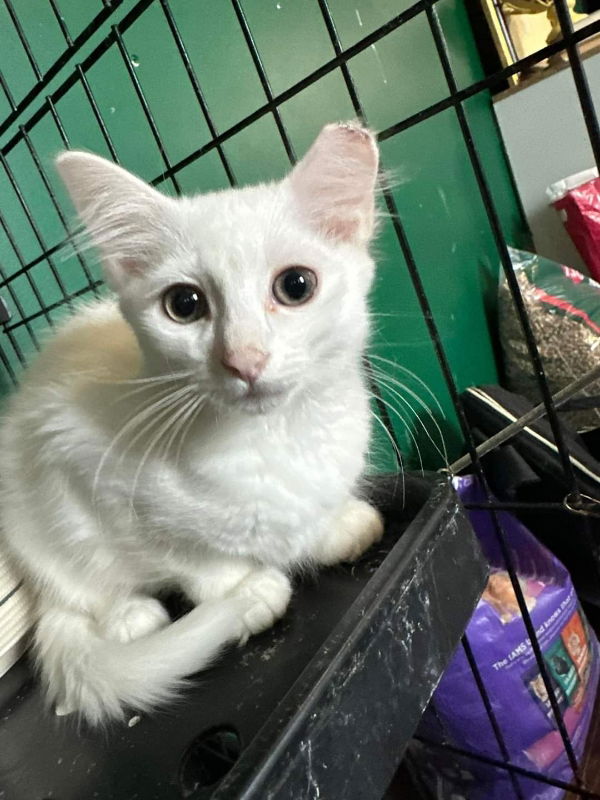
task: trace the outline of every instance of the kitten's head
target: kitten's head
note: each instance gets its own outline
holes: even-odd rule
[[[359,360],[367,333],[366,299],[374,268],[367,249],[374,227],[374,194],[378,162],[377,146],[371,133],[353,124],[325,126],[307,154],[281,182],[176,199],[164,195],[123,169],[93,154],[66,151],[57,158],[57,166],[82,220],[102,254],[106,278],[119,297],[121,309],[138,337],[147,369],[153,374],[189,370],[200,392],[217,404],[264,411],[298,392],[310,392],[334,379]]]

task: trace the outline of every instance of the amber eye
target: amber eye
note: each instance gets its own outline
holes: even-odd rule
[[[183,324],[187,324],[195,321],[207,315],[208,311],[208,304],[205,295],[196,286],[185,284],[178,284],[171,287],[165,291],[162,298],[162,302],[165,313],[174,321]]]
[[[281,304],[291,306],[303,304],[310,300],[316,290],[317,282],[317,276],[313,271],[307,268],[294,266],[286,269],[277,276],[273,284],[273,293],[277,301]]]

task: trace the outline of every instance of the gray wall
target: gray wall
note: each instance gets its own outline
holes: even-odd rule
[[[570,69],[564,69],[496,102],[495,109],[517,185],[537,250],[542,255],[581,269],[584,265],[564,229],[556,211],[548,205],[545,193],[547,186],[560,179],[593,166],[594,161]],[[600,110],[600,54],[586,59],[584,64],[594,99]]]

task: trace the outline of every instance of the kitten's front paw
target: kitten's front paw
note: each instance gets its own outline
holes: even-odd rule
[[[99,622],[102,632],[107,638],[125,643],[149,634],[170,623],[169,615],[160,602],[150,597],[139,596],[123,600],[113,605]]]
[[[270,627],[285,613],[291,597],[292,590],[290,581],[283,573],[274,568],[256,569],[238,584],[233,593],[237,596],[248,598],[248,607],[242,617],[245,630],[242,634],[241,640],[242,644],[252,635],[256,634]]]
[[[352,497],[347,503],[319,543],[315,557],[319,564],[331,565],[344,561],[354,561],[360,556],[373,544],[381,539],[384,531],[383,519],[379,511],[366,502]]]

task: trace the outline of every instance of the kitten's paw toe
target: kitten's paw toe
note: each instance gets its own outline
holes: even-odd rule
[[[236,595],[248,598],[248,607],[242,616],[245,631],[242,635],[242,642],[250,636],[260,632],[272,626],[286,611],[292,592],[290,581],[282,572],[273,568],[266,568],[253,572],[238,585],[235,590]]]
[[[344,561],[354,561],[364,553],[368,548],[381,539],[384,531],[384,523],[381,514],[367,502],[352,498],[346,505],[334,524],[321,541],[317,555],[317,559],[321,564],[329,565]]]
[[[170,623],[169,615],[159,601],[149,597],[133,597],[114,605],[100,622],[103,633],[107,638],[125,643],[149,634]]]
[[[73,713],[76,709],[72,706],[65,702],[57,702],[55,706],[55,716],[60,717],[69,715]]]

